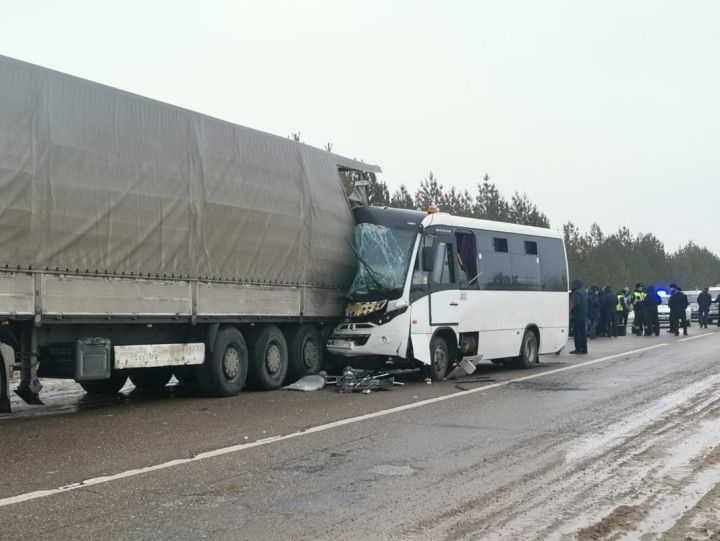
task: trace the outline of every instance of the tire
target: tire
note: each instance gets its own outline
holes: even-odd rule
[[[450,363],[447,342],[440,336],[434,336],[431,341],[430,346],[430,354],[431,364],[424,367],[425,375],[433,381],[440,381],[444,379]]]
[[[269,325],[263,328],[256,336],[251,347],[248,376],[250,385],[255,389],[266,390],[277,389],[283,385],[288,369],[288,345],[282,332],[277,326]]]
[[[11,407],[10,400],[8,394],[8,383],[6,379],[6,369],[4,363],[4,359],[0,356],[0,413],[11,413]]]
[[[93,395],[114,395],[118,394],[125,384],[127,380],[127,375],[121,372],[113,371],[109,379],[101,380],[80,381],[79,383],[86,393]]]
[[[133,373],[129,376],[132,383],[139,389],[158,390],[164,388],[170,380],[172,376],[172,372],[171,369],[165,368],[148,368]]]
[[[242,333],[234,327],[225,327],[218,332],[212,352],[208,352],[204,363],[197,368],[197,378],[204,395],[217,397],[227,397],[239,394],[245,385],[248,373],[248,349]]]
[[[323,351],[322,342],[315,326],[311,325],[303,325],[290,329],[287,333],[288,363],[287,380],[294,381],[306,375],[318,374],[322,370],[323,356]]]
[[[521,343],[520,354],[515,360],[515,365],[517,368],[528,369],[532,367],[539,362],[538,350],[539,352],[537,335],[532,330],[526,330]]]

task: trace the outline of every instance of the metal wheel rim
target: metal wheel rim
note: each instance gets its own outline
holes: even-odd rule
[[[278,345],[273,343],[268,346],[266,352],[265,359],[265,363],[269,373],[275,374],[280,371],[281,363],[281,351]]]
[[[530,361],[535,361],[535,348],[536,350],[535,340],[531,337],[526,341],[525,350],[526,359]]]
[[[238,376],[240,369],[240,354],[238,350],[235,346],[228,346],[225,351],[223,358],[223,371],[226,378],[233,379]]]
[[[447,356],[443,348],[436,347],[433,356],[433,363],[434,367],[438,373],[447,368]]]
[[[317,360],[317,348],[313,340],[307,338],[303,345],[303,362],[306,369],[314,368],[316,364]]]

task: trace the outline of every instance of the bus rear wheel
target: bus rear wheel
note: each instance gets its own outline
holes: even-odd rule
[[[537,336],[534,331],[528,329],[525,332],[521,344],[520,354],[515,361],[515,366],[518,368],[529,369],[539,362],[539,349]]]

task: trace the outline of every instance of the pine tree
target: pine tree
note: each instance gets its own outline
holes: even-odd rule
[[[473,208],[473,216],[477,218],[505,222],[509,221],[509,205],[495,184],[490,182],[490,178],[487,173],[483,178],[483,182],[478,184],[478,191]]]
[[[415,195],[415,207],[424,210],[433,205],[440,205],[443,200],[443,187],[434,175],[430,170],[428,177],[421,182],[420,186]]]
[[[540,211],[536,205],[529,200],[528,196],[524,193],[521,195],[516,191],[512,198],[509,210],[509,221],[513,223],[549,228],[550,224],[546,215]]]
[[[411,209],[416,209],[413,199],[411,195],[404,184],[401,184],[398,190],[393,193],[390,199],[390,207],[396,208]]]

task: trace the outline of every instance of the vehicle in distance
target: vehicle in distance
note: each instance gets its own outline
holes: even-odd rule
[[[539,361],[539,355],[559,352],[566,344],[568,336],[568,270],[564,243],[560,233],[547,229],[460,217],[440,212],[426,212],[373,207],[354,208],[356,223],[354,241],[359,263],[343,322],[336,326],[327,346],[331,353],[346,357],[368,356],[422,365],[431,379],[442,379],[451,365],[462,358],[472,362],[483,360],[529,367]]]

